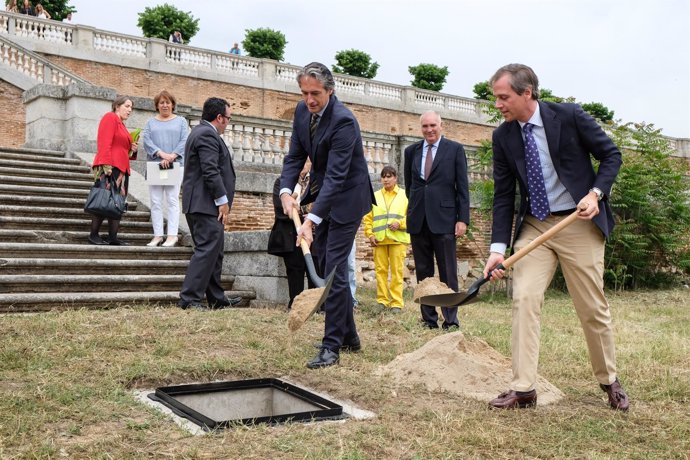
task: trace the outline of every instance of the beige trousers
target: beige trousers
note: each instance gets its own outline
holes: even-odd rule
[[[536,383],[540,344],[540,317],[545,291],[548,287],[559,262],[577,314],[583,329],[594,374],[598,382],[604,384],[614,383],[616,376],[615,350],[610,310],[603,291],[604,256],[605,244],[603,235],[593,222],[578,219],[545,243],[535,249],[513,266],[512,379],[510,389],[517,391],[531,391]],[[542,222],[528,215],[523,223],[520,236],[514,246],[518,250],[566,217],[549,216]]]

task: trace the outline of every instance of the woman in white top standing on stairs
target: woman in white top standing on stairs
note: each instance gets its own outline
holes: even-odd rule
[[[184,149],[189,129],[188,123],[186,119],[173,113],[176,106],[176,99],[169,91],[163,90],[153,98],[157,115],[148,121],[143,132],[144,147],[147,155],[147,161],[159,162],[163,169],[172,168],[174,163],[179,163],[181,169],[184,163]],[[160,246],[169,247],[177,245],[180,209],[179,200],[181,181],[173,185],[149,185],[149,191],[151,203],[151,218],[155,237],[146,246]],[[167,214],[168,220],[167,239],[164,235],[163,202],[167,203]]]

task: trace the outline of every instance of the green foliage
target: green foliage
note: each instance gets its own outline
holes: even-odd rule
[[[73,6],[69,5],[69,0],[40,0],[41,5],[43,6],[46,11],[50,14],[52,19],[58,21],[62,21],[70,12],[75,13],[77,10]],[[22,5],[22,1],[20,0],[16,3],[20,6]],[[35,6],[38,2],[34,1],[30,3]]]
[[[446,79],[449,73],[447,66],[441,67],[431,64],[425,64],[423,63],[416,66],[409,66],[407,71],[415,78],[411,81],[411,85],[418,88],[434,91],[440,91],[446,82]]]
[[[610,110],[605,106],[601,103],[597,102],[592,102],[590,103],[586,103],[580,104],[583,110],[588,113],[596,119],[604,123],[609,123],[613,121],[614,115],[614,111]]]
[[[494,100],[493,95],[492,89],[488,81],[482,81],[484,82],[479,82],[474,85],[473,90],[476,99],[485,100],[489,101]]]
[[[242,43],[244,49],[249,56],[257,58],[265,58],[278,61],[282,61],[284,57],[284,50],[287,43],[285,35],[281,32],[266,28],[252,29],[254,30],[247,29],[245,37]]]
[[[649,287],[661,287],[673,281],[677,274],[689,275],[690,269],[690,182],[685,174],[687,166],[682,159],[670,157],[672,150],[669,143],[653,125],[628,123],[615,128],[612,137],[623,153],[623,165],[620,171],[611,196],[611,204],[615,212],[617,224],[607,244],[606,281],[617,289]]]
[[[495,98],[492,89],[488,81],[482,81],[484,82],[479,82],[474,85],[473,90],[476,99],[490,102],[491,103],[481,105],[482,112],[487,115],[490,123],[498,123],[502,118],[500,111],[494,106]]]
[[[157,38],[167,40],[172,33],[177,29],[181,32],[184,43],[188,43],[199,31],[199,19],[195,19],[190,12],[184,12],[171,5],[167,3],[153,7],[146,7],[144,11],[138,14],[139,17],[137,25],[141,28],[144,36],[151,38]]]
[[[337,64],[332,67],[333,72],[346,74],[353,76],[371,79],[376,76],[379,64],[375,62],[371,63],[371,55],[359,50],[352,49],[348,50],[343,50],[336,53],[335,57]]]

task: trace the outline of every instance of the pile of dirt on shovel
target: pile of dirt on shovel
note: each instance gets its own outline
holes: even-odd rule
[[[512,376],[510,359],[502,355],[479,338],[466,339],[461,331],[439,335],[417,350],[397,357],[387,365],[379,367],[377,375],[387,378],[389,382],[396,382],[400,385],[424,384],[429,391],[451,393],[487,402],[508,389]],[[539,405],[549,404],[559,401],[565,394],[542,377],[538,377],[536,387]]]
[[[288,327],[291,332],[297,331],[306,321],[312,313],[316,310],[318,306],[317,304],[321,298],[325,290],[323,287],[304,290],[294,298],[288,318]]]

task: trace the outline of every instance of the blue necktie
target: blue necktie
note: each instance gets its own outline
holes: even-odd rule
[[[528,184],[528,188],[530,200],[531,214],[542,221],[550,214],[549,204],[546,192],[544,179],[537,145],[532,132],[534,125],[530,123],[526,123],[523,128],[525,135],[525,155]]]

